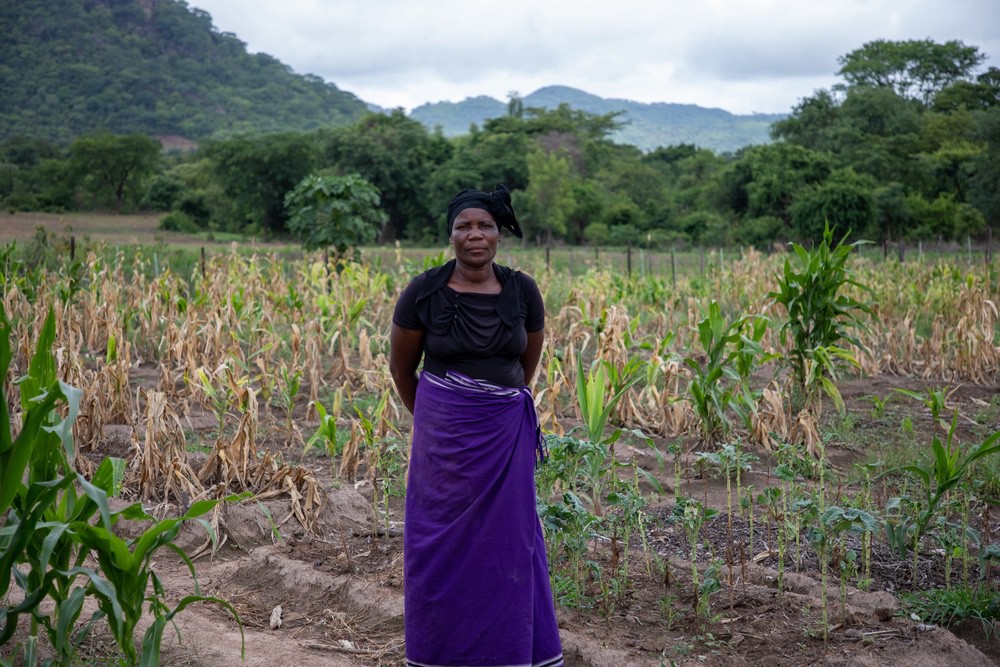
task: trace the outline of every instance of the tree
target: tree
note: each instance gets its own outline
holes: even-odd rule
[[[819,90],[811,97],[805,98],[795,107],[787,118],[775,122],[771,127],[771,136],[776,140],[784,140],[816,151],[830,151],[836,146],[832,139],[832,130],[838,120],[840,103],[829,90]]]
[[[299,182],[315,168],[316,156],[314,145],[308,136],[294,133],[257,136],[242,136],[209,144],[203,152],[211,162],[215,178],[231,201],[237,217],[232,223],[236,229],[241,229],[248,223],[260,226],[265,230],[278,232],[285,231],[286,216],[285,197]]]
[[[838,59],[841,68],[838,73],[852,86],[890,87],[902,97],[918,100],[928,106],[938,92],[959,81],[970,80],[975,70],[987,57],[975,47],[966,46],[963,42],[954,40],[941,44],[926,39],[901,41],[877,40],[870,42]]]
[[[523,100],[520,95],[516,90],[512,90],[508,94],[507,112],[509,116],[522,119],[524,114],[524,107]]]
[[[798,238],[816,243],[821,242],[827,227],[839,237],[849,233],[855,236],[866,233],[876,220],[873,196],[874,183],[870,177],[857,175],[851,168],[834,171],[824,182],[807,187],[799,193],[790,209],[792,224]]]
[[[884,183],[895,181],[916,187],[918,176],[912,157],[920,148],[920,133],[922,125],[922,111],[918,104],[899,95],[889,88],[862,88],[850,89],[839,111],[839,116],[830,133],[831,149],[835,163],[841,167],[852,166],[858,173],[865,173]]]
[[[116,209],[120,214],[126,194],[137,196],[144,191],[144,180],[155,172],[160,159],[161,148],[159,143],[143,135],[116,135],[104,133],[79,138],[70,147],[70,166],[82,185],[88,188],[98,201],[109,194],[113,196]]]
[[[996,106],[978,114],[975,138],[983,143],[985,147],[974,162],[974,172],[969,185],[969,201],[981,212],[991,229],[1000,225],[1000,188],[996,187],[1000,180],[1000,106]]]
[[[568,159],[555,153],[546,153],[537,149],[527,155],[529,178],[529,184],[522,199],[526,205],[525,221],[529,223],[539,241],[544,245],[551,245],[555,237],[564,237],[567,230],[567,219],[573,205],[572,190],[573,175]]]
[[[427,225],[437,211],[431,204],[428,194],[428,176],[451,155],[452,148],[441,135],[431,135],[421,123],[407,117],[402,110],[398,109],[388,114],[368,114],[354,126],[335,129],[324,136],[323,159],[327,165],[334,166],[342,173],[357,173],[379,189],[382,200],[382,207],[389,216],[389,224],[384,228],[382,242],[404,237],[415,239],[421,237]]]
[[[745,150],[740,158],[721,172],[718,196],[721,204],[742,217],[753,218],[769,216],[781,219],[787,226],[790,221],[789,208],[797,195],[807,186],[820,183],[827,178],[832,168],[829,156],[792,144],[778,143],[764,146],[755,146]]]
[[[335,249],[338,265],[353,248],[352,260],[359,260],[358,246],[372,243],[378,235],[379,228],[386,223],[388,216],[379,208],[381,199],[377,188],[357,174],[338,176],[326,173],[316,173],[306,177],[286,196],[285,205],[288,211],[288,230],[300,239],[307,250],[331,247]]]
[[[978,76],[975,83],[960,81],[940,91],[934,98],[933,107],[936,111],[949,112],[962,108],[970,110],[985,109],[1000,105],[1000,69],[992,67]]]

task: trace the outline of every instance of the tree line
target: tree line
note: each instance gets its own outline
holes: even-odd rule
[[[471,126],[468,134],[450,139],[397,111],[367,115],[351,125],[300,132],[241,135],[205,141],[192,152],[164,154],[157,141],[138,135],[86,134],[64,147],[39,138],[13,136],[0,144],[0,199],[11,210],[61,210],[100,209],[165,211],[168,228],[221,230],[273,237],[303,234],[308,230],[288,196],[311,177],[310,192],[342,192],[376,192],[380,215],[368,216],[380,242],[437,243],[445,239],[444,208],[451,195],[464,188],[507,184],[530,244],[629,245],[654,248],[736,244],[768,247],[779,242],[819,240],[825,226],[875,241],[956,239],[984,235],[1000,218],[1000,69],[981,67],[986,57],[976,48],[956,42],[875,40],[839,58],[841,83],[802,99],[787,118],[772,125],[772,142],[722,154],[687,144],[661,147],[647,152],[608,139],[620,122],[616,113],[590,114],[563,105],[553,110],[526,108],[512,98],[508,115]]]

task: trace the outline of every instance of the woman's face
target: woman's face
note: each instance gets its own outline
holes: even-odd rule
[[[457,260],[467,265],[474,266],[483,266],[492,263],[497,251],[497,247],[500,236],[500,230],[493,217],[487,210],[475,208],[466,208],[459,212],[452,225],[451,238]]]

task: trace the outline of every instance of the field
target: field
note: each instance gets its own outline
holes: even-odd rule
[[[1000,422],[997,267],[962,256],[902,262],[854,254],[844,258],[857,285],[816,270],[844,296],[837,326],[847,337],[803,355],[791,323],[798,306],[779,303],[786,253],[646,253],[626,252],[563,249],[557,252],[506,250],[498,257],[534,275],[547,301],[546,345],[532,390],[547,439],[550,459],[535,472],[564,649],[568,665],[993,665],[1000,661],[1000,532],[995,505],[1000,494]],[[399,292],[439,251],[367,250],[364,263],[335,271],[322,257],[271,246],[209,245],[205,260],[176,239],[135,235],[111,226],[104,238],[74,219],[75,264],[69,262],[63,228],[33,265],[4,257],[3,308],[11,322],[11,366],[3,386],[15,431],[32,423],[22,396],[45,365],[28,362],[42,347],[60,381],[83,390],[71,426],[75,449],[65,463],[98,480],[106,456],[123,460],[108,510],[123,513],[114,534],[134,539],[155,522],[200,512],[173,540],[193,559],[201,593],[229,604],[196,603],[177,613],[163,636],[163,665],[240,665],[241,634],[231,612],[238,612],[246,636],[246,664],[402,665],[402,508],[410,419],[393,393],[386,362],[391,311]],[[163,604],[136,619],[139,635],[195,591],[190,569],[175,553],[162,549],[144,563],[164,587],[146,593]],[[73,664],[112,664],[122,653],[116,632],[102,619],[80,643]],[[0,656],[16,663],[30,626],[26,616]],[[93,547],[81,566],[104,573],[107,540]],[[137,501],[153,518],[141,521],[128,507]],[[14,584],[4,605],[18,601],[25,587]],[[1,238],[33,238],[4,226]],[[59,650],[42,634],[41,655]],[[36,614],[58,616],[61,611],[43,603]]]

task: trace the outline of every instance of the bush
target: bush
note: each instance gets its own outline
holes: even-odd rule
[[[632,244],[637,245],[642,237],[638,229],[633,224],[622,224],[610,227],[609,232],[609,240],[612,245],[620,246],[624,246]]]
[[[17,211],[31,211],[38,210],[40,207],[37,197],[33,194],[24,192],[15,192],[3,199],[3,204],[8,210]]]
[[[141,203],[142,208],[157,211],[169,211],[173,209],[185,186],[179,179],[170,175],[158,175],[151,181],[148,189]]]
[[[584,230],[584,237],[587,243],[591,245],[603,246],[608,244],[609,240],[609,230],[607,224],[594,222],[587,225]]]
[[[188,233],[196,233],[202,230],[197,223],[184,213],[178,211],[174,211],[164,216],[159,223],[159,230]]]
[[[743,225],[738,229],[737,237],[740,242],[749,245],[763,251],[770,251],[776,243],[786,235],[785,224],[781,219],[773,216],[761,216],[744,220]]]
[[[199,191],[187,191],[182,194],[176,202],[175,208],[178,212],[182,213],[201,226],[207,226],[211,216],[211,208],[205,194]]]

